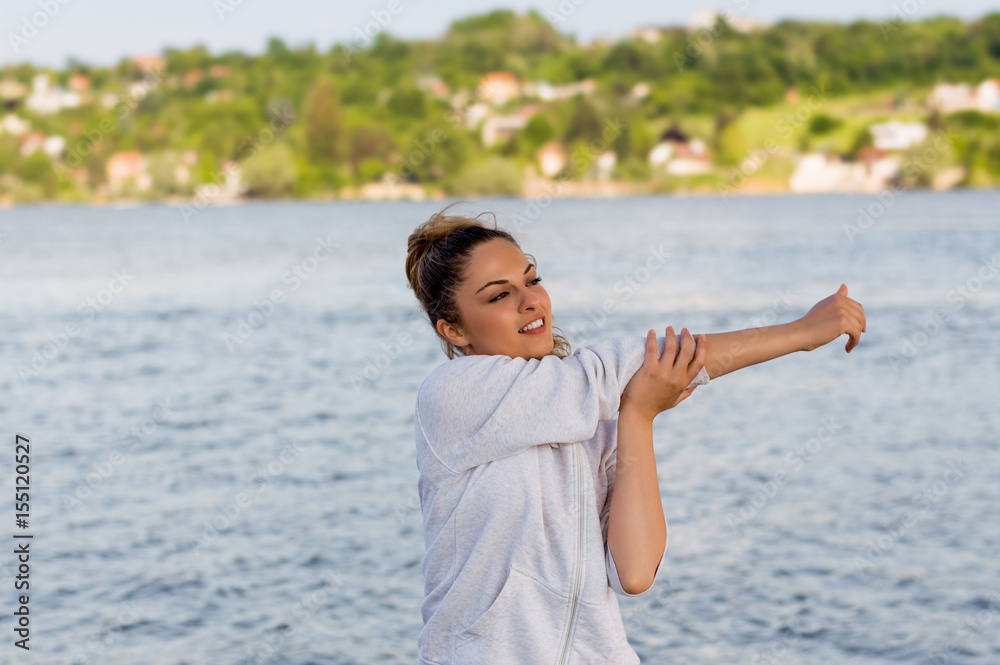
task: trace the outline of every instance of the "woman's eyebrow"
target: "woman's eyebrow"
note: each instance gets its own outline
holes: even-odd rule
[[[509,283],[509,280],[496,280],[489,282],[476,291],[475,296],[481,291],[491,285],[498,284],[505,284]],[[523,274],[527,274],[534,266],[529,262]]]

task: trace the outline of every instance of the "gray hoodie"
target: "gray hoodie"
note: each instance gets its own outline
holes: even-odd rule
[[[617,419],[621,393],[644,362],[645,336],[620,336],[578,349],[566,360],[553,356],[528,360],[502,355],[478,355],[455,358],[433,369],[417,392],[415,419],[418,478],[426,551],[422,566],[425,590],[421,610],[424,626],[418,637],[419,665],[532,665],[638,664],[639,658],[628,643],[615,594],[637,596],[623,591],[607,541],[607,523],[616,465]],[[704,368],[690,385],[705,385],[710,380]],[[660,355],[666,338],[657,337]]]

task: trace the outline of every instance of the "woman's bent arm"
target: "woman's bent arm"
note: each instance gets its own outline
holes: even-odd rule
[[[640,594],[651,586],[666,546],[667,531],[660,496],[653,445],[652,419],[633,410],[626,405],[619,413],[615,479],[609,510],[608,525],[608,546],[615,563],[622,589],[628,594]]]

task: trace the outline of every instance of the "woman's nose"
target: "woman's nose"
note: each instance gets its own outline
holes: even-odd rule
[[[539,309],[542,302],[541,297],[536,293],[530,291],[526,291],[526,295],[523,301],[523,305],[526,307],[530,306]]]

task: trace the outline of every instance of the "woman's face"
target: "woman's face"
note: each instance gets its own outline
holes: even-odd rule
[[[467,277],[458,294],[458,304],[464,320],[464,326],[457,326],[439,320],[437,326],[439,332],[455,346],[466,348],[468,355],[504,355],[515,357],[540,359],[552,352],[554,346],[550,316],[551,302],[546,290],[541,286],[535,267],[516,245],[504,239],[495,238],[480,244],[473,252]],[[527,333],[518,331],[541,317],[542,326]]]

